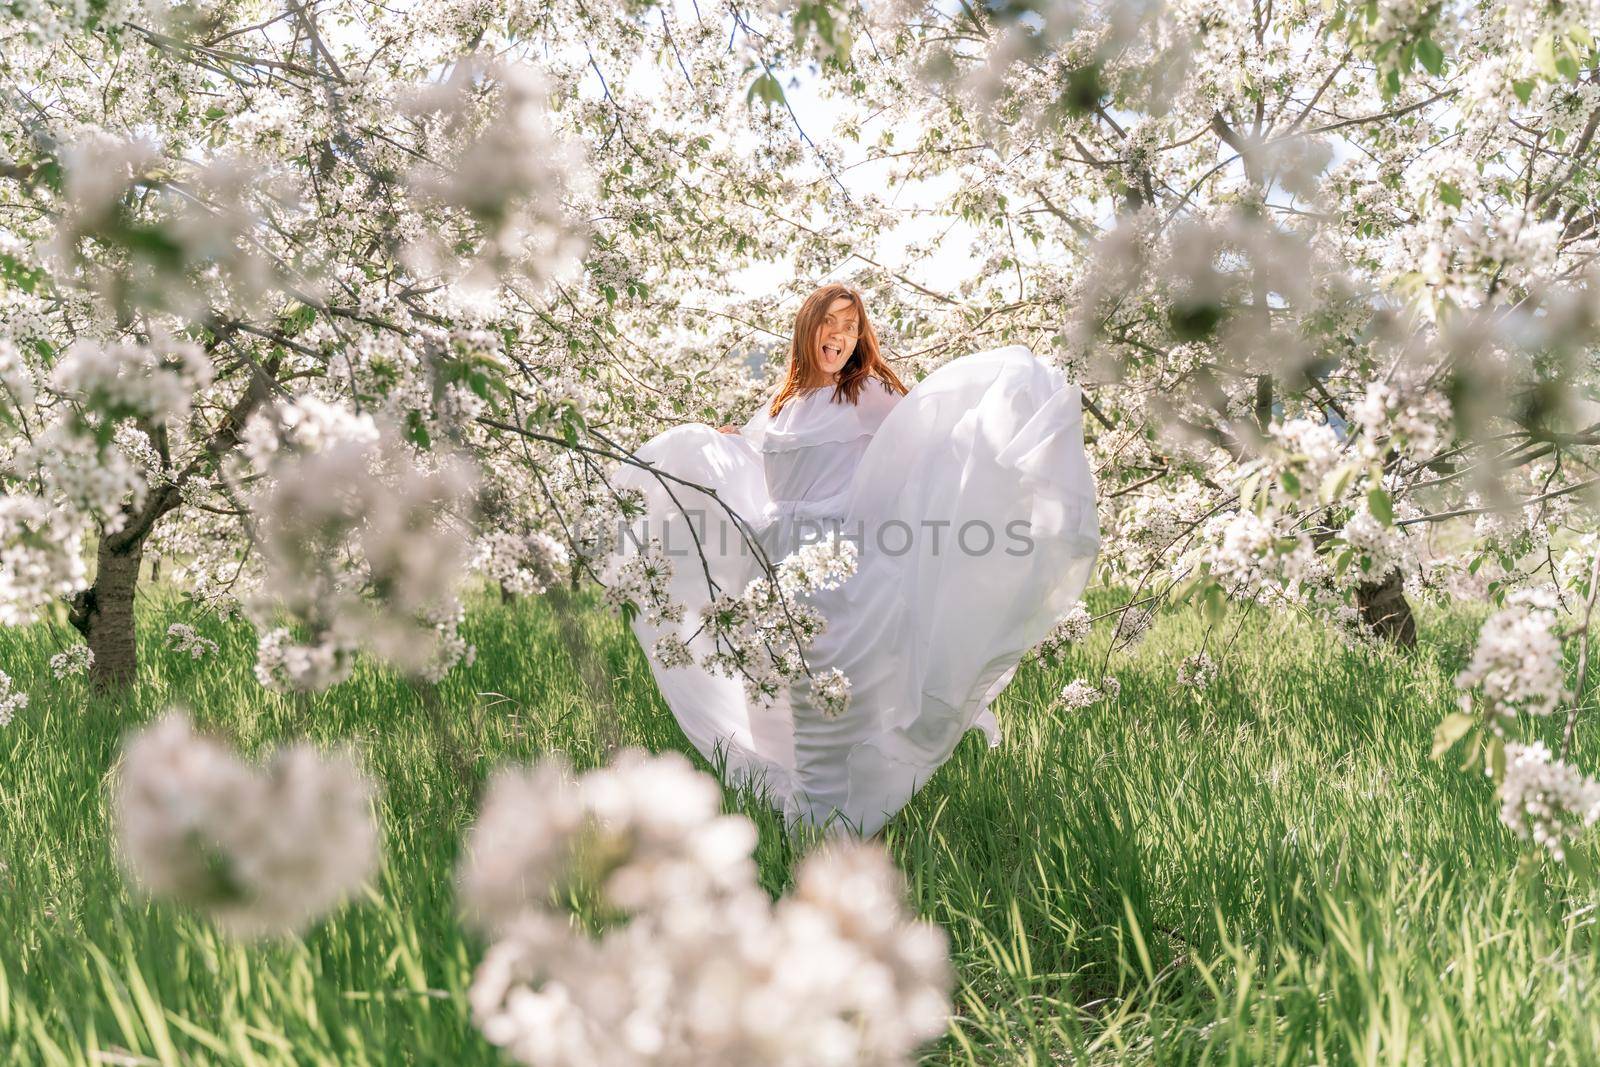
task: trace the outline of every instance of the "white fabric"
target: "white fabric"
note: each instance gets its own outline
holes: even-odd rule
[[[850,708],[835,721],[817,713],[804,678],[768,707],[748,703],[742,683],[693,667],[663,669],[650,653],[664,629],[637,617],[633,623],[664,697],[691,742],[730,778],[763,788],[790,817],[872,834],[897,812],[949,756],[966,729],[983,728],[999,743],[989,704],[1008,683],[1022,655],[1074,606],[1088,580],[1099,542],[1093,480],[1084,454],[1079,390],[1020,345],[959,358],[932,373],[902,397],[874,379],[854,406],[832,402],[832,386],[791,399],[775,419],[762,407],[737,436],[696,424],[675,427],[646,443],[636,457],[682,483],[624,466],[614,480],[644,492],[647,510],[634,536],[660,536],[674,560],[672,594],[690,608],[678,631],[684,638],[695,630],[710,587],[736,596],[760,572],[757,557],[738,532],[742,524],[772,563],[828,529],[859,540],[858,572],[838,588],[808,598],[829,622],[805,657],[814,672],[840,667],[853,683]],[[701,634],[688,642],[698,660],[713,649]],[[682,485],[683,481],[714,489],[715,499]]]

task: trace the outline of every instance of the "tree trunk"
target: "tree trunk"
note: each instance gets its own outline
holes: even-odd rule
[[[183,503],[182,490],[192,478],[211,472],[238,443],[245,422],[271,394],[282,358],[281,350],[254,368],[248,385],[208,437],[201,453],[160,487],[152,490],[136,512],[124,512],[122,528],[115,535],[102,535],[97,551],[98,569],[93,585],[71,598],[69,621],[85,638],[94,657],[90,682],[101,691],[132,685],[138,668],[134,621],[135,596],[145,544],[160,520]],[[157,428],[154,440],[165,456],[165,432]]]
[[[97,554],[98,568],[94,583],[74,596],[69,615],[71,623],[84,637],[93,655],[91,682],[98,691],[126,687],[134,682],[137,666],[134,612],[137,586],[145,538],[101,537]]]
[[[1375,633],[1386,640],[1406,648],[1415,648],[1417,641],[1416,623],[1403,591],[1403,578],[1399,569],[1394,569],[1379,582],[1361,583],[1356,589],[1358,607],[1364,623]]]

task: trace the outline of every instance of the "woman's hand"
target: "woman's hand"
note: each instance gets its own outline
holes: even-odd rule
[[[741,432],[741,428],[730,424],[718,427],[718,432],[730,434],[737,434]]]

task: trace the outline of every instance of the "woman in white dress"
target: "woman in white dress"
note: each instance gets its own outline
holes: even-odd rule
[[[883,359],[861,295],[845,285],[828,285],[811,294],[797,316],[785,382],[743,427],[679,426],[650,440],[636,455],[669,479],[629,465],[613,481],[644,494],[646,511],[611,566],[653,536],[676,548],[670,593],[688,608],[682,623],[632,621],[664,697],[690,741],[730,779],[762,789],[790,818],[872,834],[900,809],[948,757],[966,730],[980,727],[998,744],[998,729],[988,708],[1022,658],[1077,601],[1088,579],[1099,540],[1093,481],[1084,453],[1079,390],[1020,345],[969,355],[940,367],[908,391]],[[837,587],[805,595],[828,623],[804,654],[812,674],[838,668],[851,682],[849,708],[836,718],[824,713],[804,676],[769,704],[749,700],[743,684],[697,665],[713,648],[699,618],[713,591],[737,595],[762,571],[761,554],[774,564],[806,542],[836,531],[858,543],[857,573]],[[684,638],[696,664],[666,667],[652,651],[663,634]],[[713,489],[715,499],[685,484]]]

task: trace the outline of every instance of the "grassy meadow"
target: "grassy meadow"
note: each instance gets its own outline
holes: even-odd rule
[[[949,931],[958,978],[951,1032],[926,1052],[928,1064],[1589,1064],[1600,1059],[1600,968],[1593,895],[1558,868],[1530,861],[1498,821],[1488,781],[1427,760],[1432,728],[1454,699],[1451,682],[1475,635],[1471,618],[1428,615],[1417,654],[1345,649],[1332,635],[1282,615],[1244,618],[1212,692],[1195,697],[1172,682],[1176,660],[1197,648],[1205,629],[1199,615],[1164,618],[1132,659],[1112,665],[1124,685],[1119,699],[1071,714],[1049,711],[1051,696],[1072,676],[1098,677],[1103,633],[1054,668],[1028,664],[996,705],[1006,742],[992,751],[975,734],[884,834],[921,913]],[[500,1062],[469,1021],[464,993],[484,946],[455,922],[451,880],[482,775],[495,764],[561,748],[586,767],[621,745],[687,749],[629,633],[590,601],[560,595],[507,605],[482,597],[465,628],[479,658],[428,695],[364,666],[351,681],[307,700],[266,694],[250,675],[254,644],[245,625],[191,619],[180,602],[146,598],[139,687],[120,701],[89,699],[80,680],[53,681],[46,660],[68,642],[64,629],[0,630],[0,666],[33,698],[0,739],[0,1064],[480,1065]],[[255,752],[285,738],[354,739],[382,787],[386,864],[365,895],[293,943],[238,946],[197,917],[129,895],[109,849],[105,786],[123,733],[173,703]],[[763,880],[776,893],[814,840],[791,836],[753,799],[729,794],[727,804],[758,819]],[[198,662],[161,647],[167,624],[190,620],[221,649]],[[1600,764],[1600,730],[1580,732],[1580,761]]]

